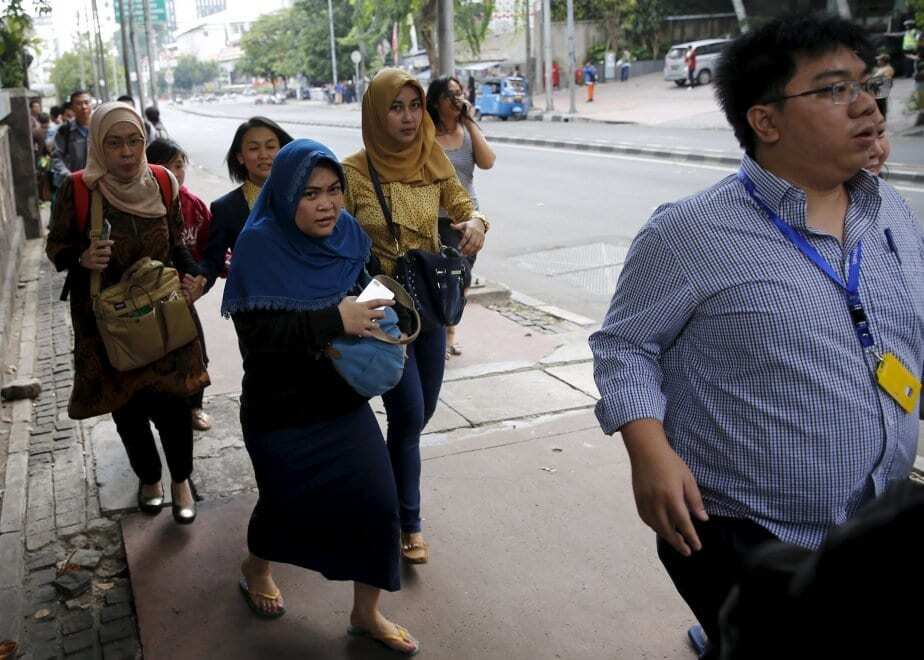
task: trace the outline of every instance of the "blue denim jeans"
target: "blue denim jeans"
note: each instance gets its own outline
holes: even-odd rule
[[[420,510],[420,486],[421,464],[419,443],[421,433],[435,410],[443,379],[445,363],[445,328],[440,327],[427,332],[422,332],[414,342],[408,346],[407,359],[403,376],[396,387],[383,395],[387,418],[387,445],[398,493],[401,527],[402,532],[412,533],[421,531]]]

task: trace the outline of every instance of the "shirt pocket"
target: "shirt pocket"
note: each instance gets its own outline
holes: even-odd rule
[[[911,250],[901,253],[901,258],[889,249],[881,253],[863,258],[863,302],[870,312],[874,335],[881,344],[880,350],[895,352],[910,365],[921,361],[920,341],[924,334],[924,262],[916,252]]]

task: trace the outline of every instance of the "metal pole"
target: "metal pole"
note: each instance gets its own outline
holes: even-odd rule
[[[742,33],[747,32],[748,28],[747,24],[748,20],[747,14],[743,0],[732,0],[732,4],[737,17],[740,29]]]
[[[440,75],[454,75],[455,70],[454,55],[454,29],[453,0],[439,0],[438,5],[438,40],[439,62]]]
[[[81,48],[80,16],[79,9],[76,13],[76,17],[77,29],[75,43],[75,50],[78,56],[80,71],[80,89],[87,90],[85,71],[85,65],[83,55]]]
[[[567,0],[567,27],[569,62],[568,70],[569,82],[569,97],[570,101],[569,110],[570,115],[577,113],[575,98],[576,91],[575,86],[576,53],[575,36],[574,13],[574,5],[573,0]]]
[[[137,80],[138,88],[138,99],[140,106],[143,110],[145,104],[145,100],[143,80],[141,69],[139,63],[137,42],[134,27],[134,0],[129,0],[129,38],[131,46],[132,60]]]
[[[125,6],[124,0],[118,0],[118,4],[120,15],[120,30],[122,49],[122,56],[123,70],[125,81],[125,94],[131,95],[132,89],[130,75],[131,68],[130,63],[130,54],[128,40]]]
[[[554,111],[554,104],[552,90],[552,67],[551,44],[551,15],[550,0],[543,0],[543,15],[544,63],[545,89],[546,105],[546,112]]]
[[[534,82],[534,73],[531,66],[532,62],[531,5],[533,0],[524,0],[525,20],[525,50],[526,54],[525,61],[525,74],[527,81],[527,89],[529,105],[532,108],[532,102]]]
[[[157,95],[157,83],[155,71],[155,63],[153,54],[154,50],[153,41],[153,33],[150,6],[150,0],[143,0],[143,6],[145,30],[146,47],[148,62],[151,104],[154,108],[158,108]]]
[[[110,88],[109,79],[106,64],[105,52],[101,32],[98,9],[96,0],[92,0],[91,6],[94,34],[94,42],[96,43],[99,62],[98,67],[100,72],[100,76],[102,91],[102,100],[107,102],[110,98],[109,88]]]
[[[540,81],[542,84],[543,94],[545,88],[544,79],[544,13],[542,1],[539,0],[538,22],[536,31],[538,36],[537,41],[535,63],[535,79],[538,92]],[[530,0],[531,3],[536,0]]]
[[[92,87],[97,98],[102,99],[103,95],[100,89],[100,73],[98,68],[99,64],[96,40],[92,36],[92,31],[91,20],[87,12],[86,7],[84,7],[84,22],[87,29],[86,33],[86,37],[83,42],[89,44],[90,62],[90,73],[92,77]]]
[[[334,28],[334,22],[332,4],[332,0],[328,0],[329,22],[331,56],[332,74],[332,84],[336,87],[338,80],[338,76],[336,58],[336,46]]]

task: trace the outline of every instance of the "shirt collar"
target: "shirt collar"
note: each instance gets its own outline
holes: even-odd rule
[[[777,213],[784,221],[797,228],[806,229],[806,200],[804,191],[760,166],[755,160],[745,153],[742,159],[741,168],[752,182],[756,193],[768,207]],[[851,206],[858,203],[863,204],[880,201],[879,178],[864,170],[860,171],[845,183],[851,198]]]

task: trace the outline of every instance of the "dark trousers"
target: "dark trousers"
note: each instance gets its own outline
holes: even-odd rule
[[[412,533],[421,531],[420,510],[420,486],[421,464],[419,444],[421,432],[435,411],[443,378],[445,363],[445,328],[441,326],[421,334],[408,347],[404,373],[398,385],[382,396],[387,415],[387,444],[398,493],[401,528],[402,532]]]
[[[661,539],[657,540],[658,555],[678,591],[704,629],[710,642],[710,648],[704,657],[710,660],[717,660],[720,656],[719,642],[720,638],[718,623],[719,612],[733,586],[738,582],[742,574],[744,563],[756,547],[765,542],[775,540],[775,536],[751,520],[720,517],[711,517],[707,523],[695,523],[703,549],[689,557],[684,557]]]
[[[192,457],[193,437],[189,405],[185,397],[146,391],[142,391],[135,395],[125,406],[113,412],[112,416],[133,470],[143,484],[152,484],[160,481],[162,467],[151,428],[151,421],[158,430],[172,480],[176,482],[186,481],[192,471]]]

